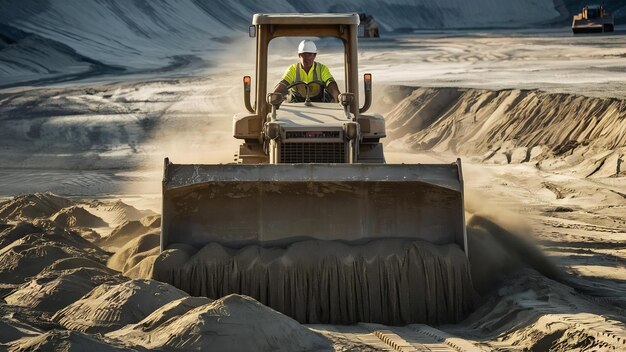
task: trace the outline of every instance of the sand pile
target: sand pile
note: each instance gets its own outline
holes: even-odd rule
[[[0,344],[2,344],[19,339],[24,337],[33,336],[41,334],[41,331],[21,322],[8,317],[4,317],[0,316]]]
[[[106,201],[94,200],[86,203],[85,206],[90,213],[101,218],[111,226],[114,227],[118,226],[127,221],[136,221],[148,216],[155,215],[154,212],[147,210],[140,210],[119,200],[113,201]]]
[[[56,261],[51,265],[46,268],[47,271],[68,270],[80,268],[93,268],[101,270],[109,273],[113,275],[118,274],[116,271],[110,269],[104,265],[99,262],[94,261],[90,259],[81,257],[71,257]]]
[[[594,159],[583,166],[583,176],[595,173],[606,176],[615,174],[618,155],[623,154],[626,148],[626,123],[623,100],[616,99],[587,97],[568,94],[545,93],[538,90],[505,90],[497,91],[457,88],[417,88],[386,115],[389,147],[418,150],[451,151],[462,155],[479,156],[482,161],[501,164],[536,161],[575,154],[569,164],[577,166],[586,159]],[[605,151],[622,151],[611,154]]]
[[[12,290],[29,278],[56,264],[65,259],[80,258],[74,267],[85,265],[89,262],[101,267],[106,261],[108,254],[79,235],[75,232],[56,227],[50,220],[35,220],[35,223],[19,222],[11,225],[0,232],[0,283],[7,285],[2,291]],[[70,266],[65,262],[63,270]]]
[[[64,243],[55,241],[43,240],[39,237],[35,235],[29,235],[16,241],[0,250],[0,282],[7,283],[21,283],[26,279],[39,273],[45,268],[62,259],[82,256],[93,261],[101,261],[104,259],[86,251],[72,247],[67,247]]]
[[[15,306],[28,307],[40,311],[53,313],[73,303],[98,286],[105,283],[115,285],[127,280],[120,275],[116,275],[110,270],[105,270],[93,268],[77,268],[79,269],[61,270],[45,270],[41,273],[4,298],[7,303]]]
[[[125,325],[138,322],[162,306],[177,299],[187,296],[187,294],[169,285],[149,280],[131,280],[117,285],[104,284],[97,287],[79,300],[59,311],[53,316],[52,320],[68,329],[92,333],[106,333],[120,328]]]
[[[205,297],[197,297],[188,296],[172,301],[166,304],[152,313],[140,322],[136,324],[129,325],[124,328],[107,334],[108,336],[115,337],[126,337],[130,334],[141,335],[154,330],[171,319],[178,318],[182,315],[195,308],[209,304],[213,302],[213,300]]]
[[[72,201],[55,195],[51,193],[35,193],[14,197],[14,198],[0,203],[0,218],[12,220],[32,220],[38,218],[48,218],[62,209],[74,205]]]
[[[104,258],[107,254],[100,248],[84,238],[77,232],[71,229],[63,228],[58,226],[52,221],[45,219],[37,219],[32,222],[19,222],[9,226],[0,232],[0,248],[5,247],[14,242],[30,235],[31,241],[36,241],[39,243],[49,241],[61,243],[68,247],[73,247]]]
[[[130,349],[119,343],[84,333],[72,331],[53,330],[40,335],[25,338],[12,342],[9,346],[8,350],[12,352],[49,351],[79,351],[102,352],[129,351],[137,351],[134,349]]]
[[[66,227],[87,227],[91,228],[106,227],[109,225],[98,217],[93,215],[80,206],[70,206],[72,207],[63,208],[49,218],[59,226]]]
[[[126,245],[130,241],[139,237],[149,232],[161,229],[160,228],[160,216],[147,216],[140,220],[126,221],[114,228],[111,234],[98,243],[100,245],[107,248],[114,247],[120,247]]]
[[[213,302],[195,307],[200,301],[194,301],[186,306],[187,312],[177,311],[177,315],[164,313],[176,308],[188,300],[180,300],[154,313],[139,323],[129,326],[107,335],[122,340],[151,349],[160,348],[177,351],[200,350],[231,351],[308,351],[332,348],[331,342],[293,320],[263,305],[249,297],[238,295],[229,295]],[[172,315],[171,319],[164,319],[162,315]]]
[[[248,295],[302,323],[325,323],[348,324],[356,322],[377,322],[394,325],[400,325],[415,322],[441,323],[458,321],[468,313],[472,306],[473,292],[466,255],[455,245],[438,246],[419,241],[385,239],[373,241],[363,245],[350,245],[329,241],[306,241],[295,243],[286,248],[265,248],[255,245],[236,250],[213,243],[194,253],[181,247],[164,251],[155,262],[155,279],[172,284],[194,295],[218,298],[233,293]]]
[[[522,269],[509,274],[508,280],[492,293],[487,302],[483,305],[458,327],[451,327],[452,331],[460,335],[469,337],[478,334],[491,346],[504,350],[554,351],[558,352],[573,351],[586,351],[621,350],[626,342],[623,337],[626,336],[626,327],[623,323],[610,318],[611,313],[604,308],[593,303],[570,287],[560,284],[543,276],[531,269]]]
[[[129,241],[112,256],[107,263],[108,267],[121,272],[126,276],[133,278],[148,278],[152,277],[153,265],[156,258],[160,251],[160,233],[149,233]]]
[[[18,223],[7,225],[4,227],[0,233],[0,248],[3,248],[15,241],[20,239],[28,235],[33,234],[40,234],[44,233],[44,228],[37,226],[30,222],[18,222]]]

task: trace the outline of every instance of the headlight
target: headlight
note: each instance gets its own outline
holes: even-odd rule
[[[353,122],[349,122],[344,124],[344,128],[346,136],[349,140],[353,140],[357,138],[358,136],[358,131],[359,127],[358,123]]]
[[[281,135],[281,126],[277,123],[272,122],[268,122],[267,124],[266,122],[266,130],[265,132],[268,137],[273,140],[278,139]]]

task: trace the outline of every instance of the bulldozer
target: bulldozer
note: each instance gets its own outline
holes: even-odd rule
[[[442,323],[461,319],[471,307],[471,280],[468,269],[462,169],[460,158],[448,164],[386,164],[381,140],[386,136],[384,118],[377,114],[366,114],[372,103],[372,75],[365,72],[360,90],[358,66],[358,14],[254,14],[248,35],[256,40],[256,68],[253,103],[252,77],[243,76],[244,112],[233,117],[233,136],[241,142],[236,163],[208,165],[164,163],[161,253],[155,264],[155,278],[172,284],[194,295],[216,298],[232,293],[245,294],[303,323],[351,323],[362,321],[399,325],[416,322]],[[271,40],[280,37],[331,37],[340,39],[344,50],[344,86],[338,102],[311,102],[309,98],[299,103],[284,102],[282,94],[268,92],[268,50]]]
[[[572,30],[574,34],[585,33],[591,33],[614,32],[614,20],[612,14],[607,12],[603,5],[588,5],[583,8],[581,12],[573,17],[572,24]]]

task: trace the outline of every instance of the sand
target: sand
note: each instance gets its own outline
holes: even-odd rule
[[[128,324],[138,322],[163,305],[185,296],[185,293],[171,286],[154,281],[138,280],[130,280],[117,285],[107,284],[100,285],[84,296],[58,312],[51,319],[70,330],[93,333],[97,332],[101,333],[108,332],[118,329]]]
[[[122,272],[123,274],[132,278],[150,278],[152,275],[152,267],[155,260],[160,251],[160,237],[159,233],[154,232],[137,237],[130,241],[116,251],[108,261],[108,266],[113,269]]]
[[[425,242],[400,240],[376,240],[363,245],[348,245],[331,241],[308,241],[298,242],[284,249],[249,246],[235,251],[217,244],[209,244],[195,253],[185,253],[189,258],[182,267],[175,258],[169,264],[169,256],[176,258],[178,254],[165,252],[155,261],[155,279],[173,284],[191,294],[217,298],[236,292],[254,297],[262,303],[303,323],[349,324],[357,322],[376,322],[394,325],[422,322],[433,324],[457,322],[467,314],[472,306],[473,292],[466,255],[455,245],[437,246]]]
[[[109,227],[117,227],[126,222],[131,222],[140,220],[145,217],[149,217],[154,215],[153,211],[146,210],[140,210],[118,199],[114,201],[100,200],[87,201],[85,204],[85,208],[92,214],[101,218],[106,222]],[[150,226],[150,221],[143,226]]]
[[[75,233],[57,228],[50,228],[38,227],[31,224],[19,223],[12,228],[6,229],[0,235],[1,239],[9,239],[8,243],[0,251],[0,278],[3,283],[20,283],[25,279],[38,273],[48,266],[59,260],[74,257],[82,257],[97,262],[103,262],[106,255],[104,251],[84,239]]]
[[[129,351],[135,351],[135,349],[127,348],[123,345],[109,340],[105,340],[101,337],[74,331],[53,330],[37,336],[29,337],[20,339],[9,344],[8,350],[17,352],[38,351],[76,351],[88,349],[89,351],[100,352]]]
[[[73,205],[71,200],[57,196],[51,193],[37,193],[16,197],[10,200],[6,201],[0,203],[0,217],[11,220],[33,220],[37,218],[49,217],[66,207]]]
[[[101,247],[112,248],[118,248],[127,244],[134,239],[139,237],[149,232],[159,231],[160,227],[160,216],[148,216],[140,220],[124,221],[113,229],[110,234],[98,243]]]
[[[40,311],[53,313],[73,303],[79,299],[84,295],[90,292],[96,287],[104,283],[113,284],[121,283],[124,279],[119,275],[99,269],[91,268],[79,268],[68,270],[47,270],[34,277],[31,281],[24,284],[9,295],[4,298],[5,302],[11,305],[25,307]]]
[[[0,344],[2,344],[20,339],[20,338],[39,335],[43,333],[37,329],[27,325],[9,317],[2,317],[0,320]]]
[[[86,227],[93,228],[104,227],[108,225],[105,221],[98,217],[93,215],[82,207],[76,206],[64,208],[50,217],[51,220],[61,227]]]
[[[229,295],[213,302],[201,304],[208,299],[192,298],[171,303],[135,325],[130,325],[106,336],[147,347],[151,349],[160,348],[176,351],[198,350],[239,351],[299,351],[328,350],[332,344],[320,335],[301,325],[297,322],[263,305],[249,297],[238,295]],[[166,320],[163,316],[172,316]]]
[[[130,280],[119,275],[115,269],[135,277],[152,276],[158,249],[158,234],[145,234],[129,242],[108,260],[109,269],[104,266],[106,254],[71,230],[63,229],[45,218],[31,222],[9,221],[0,235],[3,254],[18,261],[1,261],[19,270],[6,271],[15,279],[3,279],[5,305],[1,305],[5,347],[11,350],[35,350],[68,346],[118,349],[163,348],[175,350],[213,346],[234,350],[232,340],[241,341],[239,350],[261,349],[308,350],[351,349],[366,350],[407,349],[427,346],[441,350],[468,350],[517,349],[566,351],[585,348],[595,350],[618,348],[623,345],[625,330],[621,311],[623,290],[593,277],[616,277],[615,269],[610,276],[600,257],[588,256],[589,266],[566,256],[545,256],[532,240],[539,238],[551,254],[578,245],[560,240],[549,232],[531,230],[520,219],[505,211],[495,212],[487,203],[498,199],[511,207],[511,197],[523,198],[525,190],[509,187],[524,180],[511,164],[491,166],[499,172],[505,166],[513,171],[489,177],[508,181],[482,185],[491,189],[491,198],[478,200],[471,192],[467,198],[469,253],[473,284],[480,296],[472,313],[460,323],[436,326],[419,324],[400,326],[360,323],[356,325],[303,325],[247,296],[232,295],[214,302],[210,298],[191,297],[171,286],[153,281]],[[538,192],[534,203],[525,203],[525,212],[537,209],[536,216],[553,229],[564,229],[569,237],[581,233],[602,236],[606,242],[588,242],[588,246],[599,254],[607,248],[620,248],[620,215],[608,216],[613,208],[622,206],[624,198],[611,191],[598,191],[599,181],[568,181],[553,175],[551,181],[530,182],[525,185],[547,190],[546,182],[552,185],[547,193]],[[300,248],[266,250],[252,246],[240,251],[214,246],[198,251],[186,245],[175,245],[157,260],[156,269],[164,260],[183,271],[194,265],[207,268],[209,253],[228,255],[228,262],[251,271],[263,267],[271,267],[274,274],[281,274],[285,262],[300,262],[300,271],[310,264],[311,244],[303,243]],[[315,252],[355,262],[357,257],[348,259],[346,245],[327,247],[317,243]],[[385,243],[375,247],[379,254],[389,250],[397,258],[408,245]],[[595,199],[609,202],[605,208],[589,207],[588,202]],[[516,166],[532,178],[531,168],[522,163]],[[389,269],[394,261],[384,260],[377,267]],[[207,289],[207,281],[197,281],[196,289]],[[381,305],[382,309],[393,318],[393,309]],[[466,170],[470,175],[477,172],[470,163]],[[54,330],[54,321],[67,330]],[[422,244],[415,247],[422,251],[429,247]],[[597,223],[594,228],[582,221]],[[48,253],[43,259],[36,253]],[[405,313],[411,309],[394,310]]]
[[[93,22],[73,15],[86,39],[77,41],[60,16],[51,19],[44,8],[40,17],[12,18],[12,25],[38,34],[11,47],[21,56],[35,46],[46,55],[34,57],[55,71],[51,73],[11,66],[2,82],[43,81],[0,90],[0,296],[0,349],[27,350],[109,350],[154,348],[175,349],[214,347],[248,350],[426,350],[625,350],[626,269],[626,165],[619,173],[616,166],[625,153],[625,36],[620,26],[614,35],[572,36],[567,25],[535,29],[428,31],[406,34],[383,33],[382,40],[360,40],[360,72],[373,72],[375,102],[372,110],[386,115],[389,135],[384,145],[388,162],[450,162],[459,156],[463,158],[472,281],[480,298],[467,318],[455,324],[398,326],[363,323],[350,325],[300,324],[247,296],[228,296],[228,300],[190,297],[184,293],[153,297],[156,281],[129,281],[151,275],[155,261],[156,236],[121,227],[120,250],[114,255],[99,248],[98,238],[105,238],[118,226],[142,219],[146,208],[159,212],[163,156],[171,156],[175,162],[204,163],[229,163],[238,145],[231,133],[232,114],[242,111],[240,77],[255,72],[250,58],[255,41],[226,38],[233,29],[211,21],[201,23],[212,30],[189,39],[188,23],[174,23],[176,30],[163,37],[143,36],[127,28],[161,28],[131,4],[126,14],[139,26],[96,26],[104,30],[88,31]],[[86,230],[66,227],[78,221],[56,223],[49,218],[76,205],[105,221],[107,226]],[[286,65],[294,62],[293,44],[277,42],[271,57],[270,77],[278,78]],[[341,87],[343,74],[339,46],[320,42],[320,60],[332,67]],[[194,250],[181,245],[167,254],[169,263],[185,268]],[[77,295],[113,277],[122,278],[105,292],[97,286],[78,299]],[[525,19],[553,18],[554,13],[533,8]],[[395,25],[396,8],[387,12],[382,27]],[[58,9],[76,14],[77,4],[57,2]],[[449,8],[437,7],[449,26],[459,22],[449,17]],[[191,10],[167,18],[199,18]],[[103,308],[111,314],[104,318],[85,309]],[[507,15],[520,4],[496,6]],[[494,5],[481,1],[480,14]],[[462,24],[474,27],[483,15]],[[71,81],[57,84],[44,80],[61,78]],[[111,65],[125,65],[124,75]],[[107,331],[106,336],[81,331]],[[143,307],[142,303],[159,302],[158,306]],[[164,292],[178,292],[161,283]],[[131,309],[139,299],[142,310]],[[520,222],[532,229],[516,229]],[[108,72],[108,76],[88,76]]]
[[[426,150],[455,153],[480,157],[482,163],[505,164],[537,163],[541,169],[553,169],[555,157],[564,157],[563,162],[576,167],[576,172],[583,177],[608,177],[616,174],[617,158],[626,151],[626,126],[623,121],[626,114],[626,103],[622,100],[607,98],[595,98],[566,94],[553,94],[532,90],[514,90],[490,91],[471,89],[445,88],[416,88],[387,115],[387,130],[391,141],[389,147],[413,150]]]

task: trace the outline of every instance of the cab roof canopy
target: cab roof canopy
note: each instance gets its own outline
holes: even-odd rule
[[[251,36],[256,36],[257,41],[256,102],[256,113],[263,118],[256,127],[259,131],[263,128],[261,124],[265,119],[270,110],[270,104],[266,102],[267,84],[268,50],[269,44],[274,38],[283,37],[333,37],[338,38],[344,43],[345,91],[356,95],[350,111],[357,117],[359,113],[358,76],[358,61],[357,42],[358,26],[360,22],[359,15],[355,13],[275,13],[273,14],[254,14],[252,21],[255,32]]]
[[[335,25],[359,25],[360,22],[359,15],[355,13],[332,14],[326,13],[322,14],[316,13],[300,13],[296,14],[292,13],[275,13],[273,14],[256,14],[253,16],[252,25],[259,25],[273,24],[282,25],[326,25],[330,24]]]

